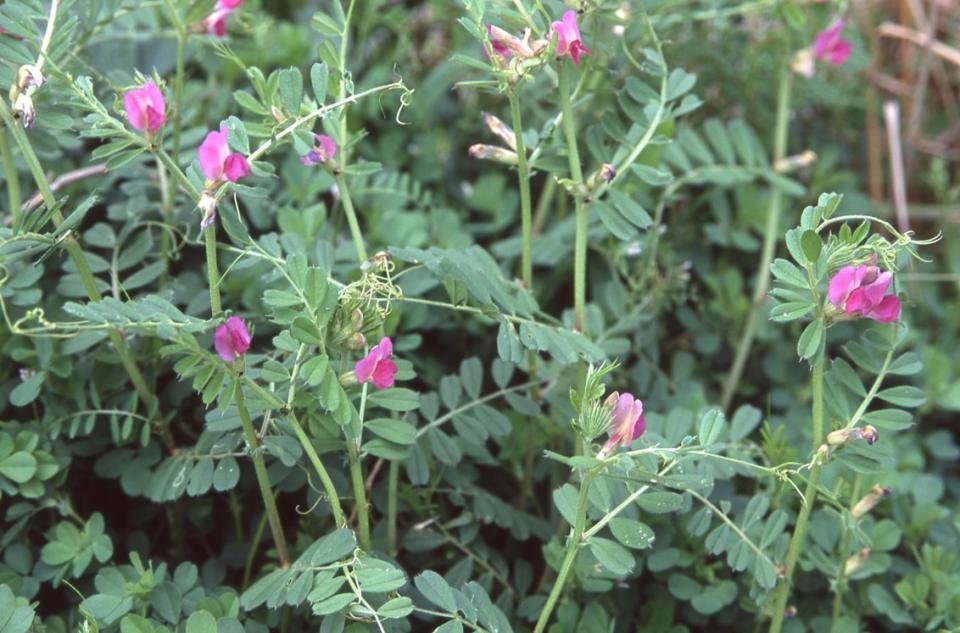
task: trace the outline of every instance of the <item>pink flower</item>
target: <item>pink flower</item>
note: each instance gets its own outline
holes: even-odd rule
[[[360,383],[371,381],[377,389],[385,389],[393,386],[397,368],[396,364],[392,361],[392,341],[388,336],[381,340],[379,344],[373,347],[365,357],[358,361],[355,366],[355,372],[357,379]]]
[[[328,135],[315,135],[315,140],[316,144],[313,150],[306,155],[301,157],[302,164],[309,166],[328,162],[333,159],[337,152],[337,146],[334,140]]]
[[[505,59],[509,59],[513,54],[510,48],[507,44],[508,41],[517,39],[508,33],[499,28],[488,24],[487,29],[488,36],[490,40],[491,46],[495,53],[501,56]]]
[[[219,37],[225,36],[226,32],[226,23],[228,16],[242,4],[242,0],[219,0],[214,10],[202,23],[206,28],[209,34]]]
[[[840,19],[827,29],[819,33],[816,37],[812,47],[813,58],[825,60],[834,65],[841,65],[846,61],[850,54],[852,48],[850,42],[842,38],[842,33],[844,26],[844,21]]]
[[[900,316],[900,302],[895,294],[886,294],[892,280],[892,272],[882,271],[874,265],[861,265],[859,266],[846,266],[837,271],[831,279],[828,286],[828,298],[831,304],[851,317],[867,317],[883,323],[893,322]]]
[[[556,33],[558,42],[556,52],[558,56],[569,55],[575,64],[579,64],[581,55],[591,55],[591,50],[582,45],[580,33],[576,20],[576,14],[573,10],[569,10],[564,13],[562,21],[553,21],[552,26],[553,33]]]
[[[250,175],[250,168],[245,156],[239,153],[231,153],[228,144],[228,132],[225,124],[221,124],[219,132],[213,131],[208,133],[198,150],[200,164],[202,170],[209,180],[215,183],[225,179],[235,183],[239,178]]]
[[[240,318],[233,316],[216,328],[214,336],[214,345],[218,354],[224,361],[231,362],[248,351],[251,341],[251,337],[246,325]]]
[[[645,432],[645,419],[643,415],[643,405],[641,400],[635,399],[633,395],[626,393],[613,392],[607,399],[605,405],[611,409],[612,417],[608,430],[609,439],[603,449],[604,455],[619,446],[626,446],[639,437]]]
[[[165,110],[166,106],[164,96],[155,83],[151,80],[145,83],[142,87],[128,91],[124,96],[124,104],[128,120],[133,128],[141,132],[146,131],[153,133],[157,132],[163,125],[165,121]]]

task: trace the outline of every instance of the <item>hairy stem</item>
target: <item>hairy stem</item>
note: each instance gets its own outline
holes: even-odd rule
[[[210,298],[211,312],[211,317],[217,317],[221,311],[221,302],[219,286],[219,275],[217,255],[216,228],[216,221],[204,230],[208,282]]]
[[[567,542],[565,555],[553,586],[536,624],[534,633],[543,633],[548,623],[575,561],[578,550],[581,544],[581,537],[584,531],[589,487],[593,476],[588,473],[581,482],[577,505],[573,530]]]
[[[312,443],[296,417],[291,412],[288,416],[292,427],[308,458],[319,476],[325,492],[336,524],[338,528],[346,527],[346,522],[337,491],[329,474],[316,451]]]
[[[575,193],[576,217],[576,228],[574,254],[574,308],[576,327],[578,331],[582,331],[585,315],[586,256],[587,252],[588,224],[587,210],[580,195]],[[566,140],[571,178],[576,186],[582,185],[583,178],[577,143],[575,123],[573,119],[569,82],[569,64],[563,61],[560,65],[559,80],[559,89],[562,112],[563,124]]]
[[[781,633],[787,602],[790,596],[792,579],[800,553],[805,543],[809,520],[816,497],[818,484],[825,455],[819,449],[823,441],[824,417],[823,385],[824,377],[824,361],[821,360],[813,369],[811,381],[813,395],[812,412],[813,444],[816,453],[803,499],[803,504],[799,513],[789,545],[784,567],[784,575],[774,594],[772,618],[769,633]]]
[[[354,493],[360,545],[362,549],[369,552],[371,548],[369,520],[367,501],[360,455],[361,448],[362,428],[365,412],[368,384],[366,383],[362,387],[359,415],[359,428],[356,433],[356,437],[352,437],[350,432],[346,433],[347,452],[350,466],[351,481]]]
[[[513,89],[508,91],[518,162],[517,167],[521,209],[522,244],[521,259],[521,277],[526,287],[532,289],[533,278],[532,267],[532,207],[527,156],[522,134],[522,125],[521,114],[518,96]]]
[[[389,462],[388,479],[388,496],[387,519],[387,530],[388,552],[395,556],[397,550],[397,521],[398,499],[399,468],[400,464],[397,460]]]
[[[347,219],[359,262],[363,262],[367,260],[367,254],[364,243],[363,237],[345,178],[342,173],[336,173],[335,178],[345,215]]]
[[[15,231],[19,228],[21,221],[21,193],[18,175],[9,144],[8,133],[5,129],[0,129],[0,158],[2,158],[5,180],[7,187],[9,210],[11,217],[11,225]]]
[[[274,495],[269,483],[269,479],[257,436],[245,404],[242,386],[237,384],[235,401],[250,455],[253,460],[256,476],[267,515],[268,521],[277,550],[280,564],[283,568],[289,567],[290,561],[286,543]]]
[[[771,191],[763,244],[760,259],[757,265],[757,277],[750,310],[747,320],[737,346],[732,366],[728,374],[722,391],[721,404],[724,410],[728,409],[738,386],[756,334],[756,330],[763,312],[763,307],[770,282],[770,266],[777,243],[783,200],[782,190],[774,186]],[[784,64],[780,73],[775,124],[774,149],[771,163],[775,164],[786,156],[792,72],[788,66]]]

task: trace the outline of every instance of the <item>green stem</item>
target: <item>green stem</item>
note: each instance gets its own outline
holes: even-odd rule
[[[216,228],[215,222],[204,230],[208,282],[210,298],[211,312],[211,317],[217,317],[221,311],[221,301],[219,287],[219,275],[217,255]]]
[[[336,173],[335,179],[339,192],[344,212],[346,216],[357,254],[358,260],[361,263],[367,260],[367,253],[364,244],[363,236],[360,228],[350,194],[343,173]]]
[[[825,361],[821,360],[813,369],[811,381],[813,396],[812,410],[813,444],[816,453],[801,507],[789,545],[784,567],[784,575],[774,594],[774,603],[769,633],[780,633],[791,589],[792,578],[801,551],[805,543],[809,520],[816,497],[822,466],[826,456],[819,451],[823,440],[824,416],[823,386]]]
[[[573,531],[567,543],[565,555],[553,586],[536,624],[534,633],[541,633],[545,630],[571,570],[581,543],[581,537],[584,531],[589,487],[593,476],[588,473],[581,483],[577,505]]]
[[[364,550],[369,552],[371,548],[369,519],[362,467],[360,459],[363,420],[364,420],[368,385],[365,383],[362,388],[359,412],[359,429],[355,437],[350,437],[351,433],[346,433],[346,441],[348,457],[350,464],[351,481],[355,498],[360,546]]]
[[[244,401],[242,385],[237,385],[235,392],[235,401],[250,455],[253,461],[257,479],[273,538],[277,549],[280,565],[284,568],[289,567],[290,562],[286,543],[274,495],[269,483],[269,479],[263,457],[255,431]]]
[[[346,527],[346,521],[337,491],[329,474],[306,433],[295,416],[289,412],[288,418],[296,435],[320,479],[326,493],[336,525],[340,528]]]
[[[771,191],[763,244],[760,259],[757,266],[757,277],[750,311],[736,350],[733,364],[728,374],[722,391],[721,404],[724,410],[728,409],[735,393],[751,350],[763,308],[770,281],[770,266],[777,243],[783,200],[781,188],[773,187]],[[792,72],[786,63],[780,71],[772,162],[773,165],[786,156],[791,90]]]
[[[248,588],[252,573],[252,568],[256,555],[257,550],[267,524],[268,515],[264,514],[259,522],[251,541],[244,569],[244,573],[242,585],[243,589]]]
[[[174,107],[172,153],[172,161],[179,164],[179,156],[181,139],[182,117],[182,103],[183,83],[185,68],[185,50],[187,33],[185,27],[179,21],[179,15],[175,14],[178,21],[177,26],[177,38],[176,61],[174,84]]]
[[[832,613],[832,619],[834,626],[842,614],[846,561],[849,554],[849,547],[852,534],[845,521],[842,526],[842,534],[838,560],[839,562],[834,584],[834,599]],[[861,477],[859,473],[855,475],[851,493],[851,508],[857,501],[860,495],[860,491]]]
[[[388,551],[394,556],[397,551],[397,520],[398,498],[399,468],[399,461],[390,461],[388,473],[388,496],[387,519],[387,531]]]
[[[358,527],[360,546],[364,551],[371,551],[371,546],[369,520],[362,468],[359,456],[359,447],[348,443],[348,453],[350,464],[351,483],[354,491],[357,514]]]
[[[586,272],[586,263],[588,228],[588,215],[581,195],[575,193],[576,217],[576,225],[574,263],[574,309],[576,329],[582,331],[585,318]],[[575,187],[582,185],[583,178],[577,143],[575,122],[573,118],[569,85],[569,65],[564,61],[560,63],[559,80],[559,89],[564,130],[566,139],[570,171]]]
[[[0,155],[2,159],[8,197],[9,209],[11,216],[12,226],[15,232],[19,227],[21,222],[21,195],[18,175],[9,144],[8,132],[4,129],[0,131]]]
[[[0,98],[0,119],[13,135],[15,140],[40,192],[46,206],[50,209],[56,208],[56,199],[30,142],[22,128],[18,126],[6,104]],[[108,336],[140,399],[147,408],[151,415],[155,414],[156,399],[129,352],[122,337],[116,329],[108,329]],[[73,237],[67,237],[62,243],[74,264],[89,299],[95,302],[102,300],[102,296],[96,285],[96,280],[80,246]],[[58,227],[63,221],[63,217],[59,210],[52,214],[53,223]]]
[[[518,181],[520,194],[522,238],[521,271],[521,277],[526,287],[532,289],[533,278],[532,267],[532,208],[528,165],[526,151],[523,139],[521,114],[518,96],[512,88],[507,92],[510,104],[518,164]]]

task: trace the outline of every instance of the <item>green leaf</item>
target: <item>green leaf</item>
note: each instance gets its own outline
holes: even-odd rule
[[[311,83],[315,98],[318,104],[323,104],[326,99],[328,89],[329,75],[329,68],[325,63],[321,62],[312,64],[310,75],[311,77]]]
[[[655,535],[652,529],[647,525],[639,521],[631,519],[617,517],[611,520],[609,524],[612,533],[619,542],[628,547],[635,549],[645,549],[651,547],[655,539]]]
[[[419,406],[419,394],[411,389],[396,387],[384,390],[371,392],[368,396],[368,405],[375,405],[388,410],[402,412],[416,410]]]
[[[37,470],[37,461],[31,453],[19,451],[8,456],[0,461],[0,475],[1,475],[17,483],[24,483],[32,479]]]
[[[10,392],[9,397],[10,404],[16,407],[22,407],[27,405],[34,401],[39,394],[46,376],[45,372],[38,371],[19,384]]]
[[[397,444],[404,445],[408,445],[412,444],[416,441],[417,431],[413,425],[406,421],[387,418],[381,418],[365,422],[364,426],[373,433],[384,439]]]
[[[812,230],[805,230],[800,237],[800,244],[804,254],[809,262],[816,262],[822,250],[822,242],[818,234]]]
[[[763,416],[761,410],[751,405],[742,405],[736,411],[731,422],[731,426],[730,437],[731,441],[737,442],[749,436],[760,422]]]
[[[385,619],[396,619],[403,618],[413,612],[413,604],[411,599],[407,597],[397,597],[388,601],[379,607],[376,614]]]
[[[356,595],[352,593],[341,593],[326,599],[313,605],[313,612],[318,615],[326,615],[340,611],[352,603],[356,599]]]
[[[821,349],[824,342],[825,330],[822,320],[818,319],[808,324],[803,331],[798,341],[797,350],[798,354],[801,358],[809,360],[816,356]]]
[[[591,552],[606,569],[616,576],[624,576],[630,573],[635,567],[635,560],[631,552],[615,541],[600,537],[592,537],[588,541]]]
[[[718,409],[709,409],[702,417],[700,421],[699,433],[698,433],[701,445],[708,446],[717,442],[724,428],[725,418],[722,411]]]
[[[674,512],[682,506],[683,500],[683,496],[677,493],[662,491],[653,491],[640,495],[635,502],[645,511],[651,513],[658,514]]]
[[[299,69],[295,67],[279,70],[279,75],[278,88],[282,104],[288,113],[293,117],[298,117],[302,99],[303,85],[303,78]]]
[[[452,589],[444,578],[432,570],[427,570],[414,578],[414,582],[416,587],[425,598],[445,611],[451,613],[457,612],[457,603]]]
[[[352,554],[356,547],[356,541],[352,532],[348,529],[344,528],[340,528],[320,539],[315,545],[316,549],[311,559],[311,564],[315,566],[325,565],[337,561],[341,560]]]
[[[216,620],[213,615],[206,611],[196,611],[188,619],[186,625],[185,633],[217,633],[217,625]]]
[[[882,390],[877,393],[877,397],[897,406],[908,407],[919,407],[927,400],[923,391],[915,387],[907,385],[902,385]]]

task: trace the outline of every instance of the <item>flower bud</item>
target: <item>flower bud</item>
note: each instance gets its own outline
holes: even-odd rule
[[[20,116],[23,123],[24,128],[30,129],[34,127],[36,116],[36,112],[34,104],[31,97],[27,93],[23,92],[16,97],[13,107],[15,113]]]
[[[869,558],[871,554],[871,548],[865,548],[854,554],[847,559],[844,564],[844,575],[849,576],[858,571]]]
[[[865,441],[870,445],[874,444],[879,438],[879,433],[875,426],[869,424],[862,427],[839,429],[828,434],[827,439],[828,444],[833,445],[841,445],[850,443],[861,439]]]
[[[38,68],[31,64],[25,64],[18,69],[16,83],[17,87],[20,91],[24,91],[31,87],[40,88],[45,82],[45,78]]]
[[[360,332],[356,332],[348,338],[347,343],[347,347],[350,349],[363,349],[366,345],[366,337]]]
[[[483,160],[491,160],[515,166],[518,162],[518,157],[516,152],[499,147],[483,144],[475,144],[470,147],[468,152],[471,157]]]
[[[210,226],[215,221],[216,213],[216,207],[217,203],[215,198],[206,191],[204,190],[198,203],[198,208],[202,211],[201,230],[203,230]]]
[[[892,489],[888,487],[883,487],[876,483],[869,493],[857,502],[851,510],[851,514],[855,519],[859,519],[868,513],[885,497],[892,493]]]
[[[486,112],[482,112],[482,116],[485,124],[492,133],[497,136],[513,150],[516,150],[516,140],[514,131],[499,118]]]
[[[346,389],[355,385],[358,384],[357,376],[354,370],[351,370],[346,372],[340,376],[339,381],[342,387]]]

